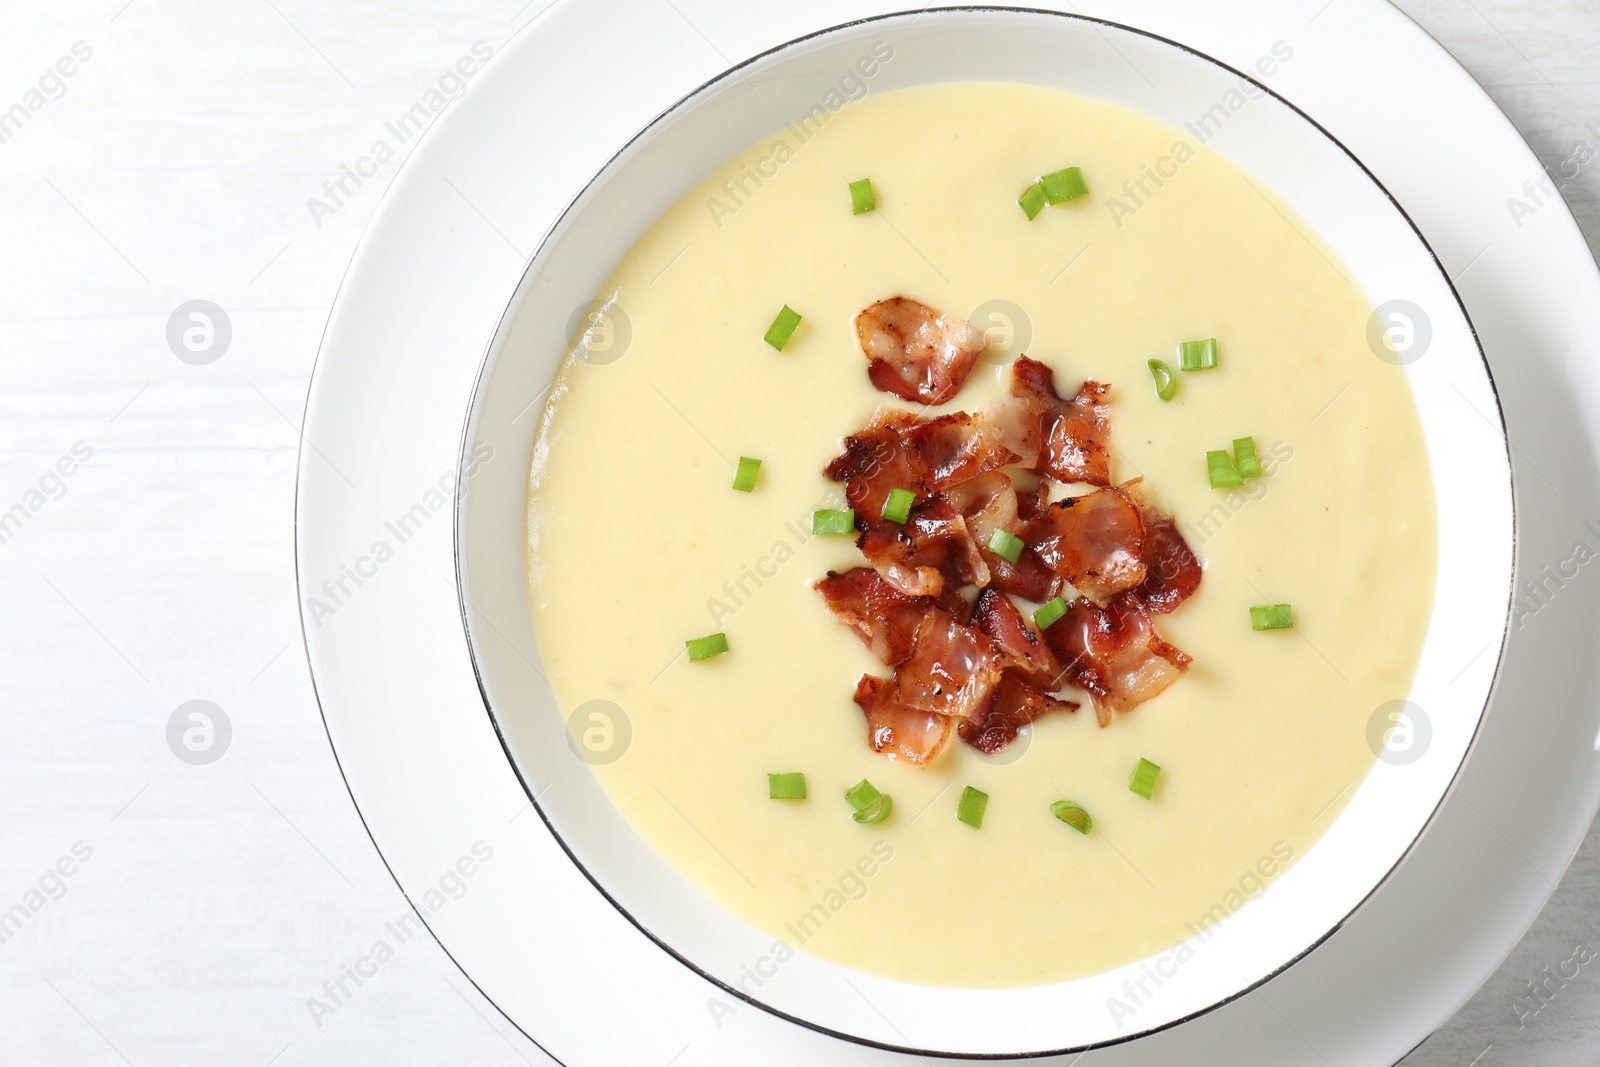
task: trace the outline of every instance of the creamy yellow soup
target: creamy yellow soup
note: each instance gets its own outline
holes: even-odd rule
[[[880,975],[949,986],[1017,986],[1090,975],[1168,949],[1246,905],[1324,833],[1374,763],[1366,726],[1375,708],[1409,693],[1432,603],[1436,545],[1432,484],[1418,415],[1403,371],[1374,357],[1365,336],[1372,306],[1329,249],[1268,190],[1223,157],[1164,124],[1106,103],[1032,86],[970,82],[883,93],[803,129],[783,128],[720,166],[660,218],[623,260],[599,296],[617,310],[575,345],[550,396],[531,468],[527,515],[529,595],[548,675],[564,710],[605,699],[625,712],[633,734],[623,757],[594,769],[610,797],[647,842],[712,898],[788,947]],[[1044,718],[995,758],[954,741],[931,766],[909,766],[873,753],[852,692],[861,673],[890,674],[825,608],[812,582],[864,562],[851,539],[811,536],[810,512],[843,502],[820,469],[888,397],[871,388],[850,321],[866,304],[899,293],[962,317],[1000,306],[1010,323],[947,410],[969,410],[1008,393],[1007,359],[1022,338],[1069,394],[1085,376],[1113,384],[1113,478],[1142,477],[1206,566],[1200,591],[1158,626],[1195,664],[1170,690],[1099,728],[1091,708]],[[1209,487],[1204,453],[1253,435],[1271,475],[1230,492]],[[1218,338],[1219,367],[1179,377],[1172,401],[1158,399],[1145,362],[1205,336]],[[1015,198],[1036,175],[1079,165],[1091,193],[1026,219]],[[857,826],[842,793],[863,777],[893,797],[894,813],[879,825]],[[1253,633],[1249,607],[1291,603],[1295,629]],[[1050,803],[1065,797],[1092,812],[1096,829],[1085,837],[1051,816]],[[968,784],[990,795],[981,830],[956,821],[957,799]],[[804,320],[781,354],[761,339],[785,303]],[[806,801],[768,800],[768,772],[804,772]],[[1141,756],[1163,768],[1153,800],[1129,792],[1129,776]],[[730,653],[691,664],[685,639],[725,631]],[[730,489],[739,456],[764,461],[754,493]],[[854,216],[846,184],[870,177],[878,210]]]

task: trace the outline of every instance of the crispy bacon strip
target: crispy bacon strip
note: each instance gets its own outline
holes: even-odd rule
[[[1015,739],[1020,728],[1033,722],[1050,711],[1072,712],[1078,710],[1078,703],[1057,698],[1029,684],[1008,670],[1002,678],[993,701],[984,716],[963,721],[957,725],[958,734],[964,742],[988,754],[1000,751]]]
[[[963,412],[954,413],[923,423],[902,433],[902,437],[919,480],[931,491],[943,491],[959,484],[1022,461],[1022,456],[1002,443],[1000,431],[985,423],[981,413],[977,416]]]
[[[860,347],[869,360],[869,377],[874,387],[905,399],[931,405],[941,404],[953,398],[967,379],[979,354],[987,347],[987,336],[969,322],[938,313],[935,309],[909,298],[897,296],[870,305],[856,316],[855,327]]]
[[[858,682],[854,698],[867,720],[869,742],[874,750],[890,758],[920,765],[929,762],[942,751],[949,739],[952,723],[948,716],[908,706],[901,700],[896,682],[864,674]]]
[[[1030,549],[1024,547],[1017,562],[1013,563],[983,550],[984,558],[990,569],[990,588],[1037,602],[1049,601],[1061,592],[1062,579],[1053,571]]]
[[[1036,403],[1044,421],[1044,440],[1036,469],[1066,483],[1082,482],[1101,486],[1110,485],[1110,407],[1106,397],[1110,387],[1087,379],[1072,400],[1063,399],[1055,389],[1053,369],[1024,355],[1012,363],[1012,394]]]
[[[1081,597],[1072,604],[1067,614],[1044,631],[1043,637],[1065,666],[1068,680],[1091,694],[1100,726],[1108,725],[1116,711],[1125,711],[1159,694],[1186,671],[1192,659],[1185,653],[1164,641],[1157,632],[1152,616],[1136,595],[1123,595],[1103,607]]]
[[[980,546],[986,546],[996,529],[1014,529],[1018,520],[1018,498],[1010,480],[1004,472],[994,471],[951,488],[943,494],[952,507],[963,516],[974,542]]]
[[[1022,517],[1019,509],[1026,502],[1032,510],[1038,504],[1035,496],[1019,496],[1004,472],[993,472],[951,488],[945,495],[952,505],[963,514],[973,541],[989,571],[989,587],[1036,601],[1048,600],[1055,595],[1062,581],[1030,548],[1024,548],[1015,564],[995,554],[986,548],[996,529],[1016,530]],[[1041,482],[1040,493],[1045,490]]]
[[[912,468],[911,460],[902,441],[901,432],[919,425],[920,419],[908,413],[886,405],[878,408],[869,424],[860,431],[845,438],[843,453],[825,466],[824,473],[831,480],[844,483],[847,503],[855,510],[857,527],[864,532],[873,525],[885,523],[880,514],[889,492],[898,487],[921,493],[923,487]]]
[[[1047,566],[1031,547],[1024,547],[1015,564],[990,553],[984,557],[991,570],[991,588],[1037,602],[1047,601],[1060,593],[1064,580]],[[1041,479],[1035,489],[1029,492],[1017,491],[1017,520],[1023,526],[1044,515],[1048,507],[1049,483]]]
[[[1046,425],[1039,405],[1026,398],[1013,397],[994,401],[974,413],[985,433],[1018,456],[1017,463],[1021,466],[1032,469],[1038,464],[1039,454],[1044,446]]]
[[[1146,569],[1146,578],[1135,592],[1152,613],[1165,614],[1172,612],[1195,592],[1202,578],[1202,567],[1187,544],[1173,519],[1154,507],[1143,490],[1140,479],[1135,479],[1121,487],[1140,509],[1145,532],[1141,557]]]
[[[1121,591],[1136,587],[1147,578],[1142,558],[1144,531],[1139,509],[1120,488],[1110,487],[1062,500],[1048,507],[1043,516],[1028,524],[1019,535],[1050,569],[1085,595],[1103,603]]]
[[[940,597],[910,597],[895,589],[872,568],[859,567],[842,573],[832,573],[814,585],[831,613],[856,633],[871,652],[887,665],[895,667],[910,658],[915,636],[923,620],[933,610],[943,610],[959,620],[968,612],[965,600],[952,589]]]
[[[1202,575],[1201,566],[1171,519],[1163,518],[1153,521],[1146,519],[1146,535],[1142,557],[1146,570],[1146,578],[1135,592],[1152,613],[1170,614],[1198,589]]]
[[[1022,614],[1008,596],[989,588],[981,593],[974,607],[970,627],[990,640],[1007,659],[1007,670],[1040,689],[1053,690],[1063,683],[1063,669],[1050,649],[1027,625]]]
[[[917,631],[911,656],[895,673],[900,700],[909,707],[963,719],[979,714],[990,702],[1004,666],[1002,655],[986,637],[941,611],[933,611],[926,616]]]
[[[904,434],[923,424],[915,416],[888,406],[879,407],[868,427],[846,438],[844,452],[823,469],[828,478],[844,483],[846,500],[855,511],[856,528],[862,532],[857,543],[872,564],[896,590],[908,596],[938,596],[951,584],[988,584],[988,571],[961,515],[939,496],[924,496],[903,526],[881,518],[884,503],[893,488],[906,488],[923,495],[926,491],[905,444]]]
[[[1043,515],[1049,504],[1049,483],[1041,478],[1036,486],[1031,492],[1016,488],[1018,503],[1018,519],[1026,523]]]
[[[989,584],[990,574],[964,519],[943,496],[935,495],[915,504],[905,525],[880,520],[868,523],[857,544],[879,573],[896,589],[909,596],[938,596],[947,589],[969,584],[983,586]],[[863,520],[860,512],[856,513],[859,526]]]

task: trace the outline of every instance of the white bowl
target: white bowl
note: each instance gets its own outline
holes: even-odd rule
[[[1384,882],[1426,830],[1472,745],[1492,685],[1457,682],[1460,665],[1478,649],[1499,657],[1510,616],[1514,527],[1511,469],[1498,400],[1471,325],[1446,274],[1403,211],[1356,159],[1309,118],[1247,76],[1173,42],[1092,19],[1022,9],[962,8],[895,15],[846,25],[790,42],[725,74],[678,102],[619,151],[567,209],[536,253],[488,349],[466,425],[463,457],[482,442],[514,462],[482,465],[457,498],[457,561],[464,623],[486,707],[535,808],[594,886],[650,938],[727,993],[808,1026],[868,1044],[936,1055],[988,1057],[1052,1054],[1121,1041],[1177,1023],[1240,995],[1294,962],[1336,931]],[[813,105],[878,40],[892,41],[895,59],[874,77],[873,92],[955,80],[1000,80],[1049,86],[1130,107],[1180,128],[1243,86],[1249,101],[1207,142],[1265,182],[1326,240],[1380,309],[1402,301],[1413,325],[1425,324],[1405,366],[1420,412],[1435,479],[1440,535],[1438,595],[1411,699],[1427,742],[1382,757],[1321,840],[1288,871],[1176,962],[1170,953],[1076,981],[1005,990],[962,990],[897,982],[799,954],[749,998],[733,987],[743,968],[771,954],[773,941],[706,898],[636,834],[568,743],[564,718],[545,679],[526,601],[524,516],[527,464],[538,419],[517,417],[542,396],[566,351],[574,311],[588,304],[615,266],[655,219],[715,165]],[[1107,1009],[1153,969],[1161,985],[1130,1017]]]

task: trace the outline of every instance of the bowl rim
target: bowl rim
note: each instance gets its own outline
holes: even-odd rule
[[[1182,1016],[1102,1040],[1045,1050],[1021,1052],[955,1052],[877,1040],[837,1029],[787,1012],[722,980],[700,967],[629,911],[582,861],[538,801],[538,793],[527,779],[497,715],[480,664],[477,635],[467,597],[467,568],[463,543],[465,480],[458,478],[452,496],[452,547],[458,614],[479,696],[499,745],[529,803],[563,853],[603,899],[648,940],[684,968],[724,993],[785,1021],[855,1045],[914,1056],[963,1061],[1018,1061],[1077,1054],[1120,1045],[1181,1026],[1249,995],[1304,959],[1334,936],[1390,882],[1432,828],[1478,745],[1487,711],[1498,691],[1515,610],[1516,551],[1520,542],[1517,477],[1500,391],[1478,330],[1454,281],[1430,242],[1395,195],[1345,143],[1310,114],[1254,76],[1194,46],[1142,28],[1086,14],[1002,3],[933,5],[892,11],[832,24],[789,39],[732,64],[678,97],[618,146],[570,198],[534,247],[487,341],[473,383],[457,452],[458,471],[470,452],[487,379],[513,323],[530,277],[538,273],[539,259],[587,195],[623,155],[706,90],[739,76],[748,67],[803,43],[844,30],[928,14],[1012,14],[1042,16],[1116,30],[1168,46],[1244,80],[1291,112],[1338,149],[1394,208],[1433,265],[1465,323],[1494,403],[1494,431],[1503,448],[1508,485],[1511,563],[1507,569],[1506,605],[1494,665],[1467,744],[1431,811],[1392,865],[1342,917],[1287,961],[1236,990]]]

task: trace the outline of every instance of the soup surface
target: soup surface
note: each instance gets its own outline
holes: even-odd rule
[[[888,92],[769,136],[718,168],[655,223],[605,284],[609,313],[579,341],[550,393],[531,466],[527,529],[529,597],[547,674],[566,713],[599,699],[621,709],[632,729],[625,753],[594,771],[637,832],[705,893],[789,947],[878,974],[947,986],[1012,986],[1081,977],[1166,950],[1249,903],[1330,826],[1374,762],[1366,725],[1378,705],[1408,695],[1431,607],[1437,548],[1432,486],[1420,424],[1403,370],[1375,358],[1366,338],[1372,306],[1329,249],[1266,188],[1192,136],[1115,106],[1042,88],[983,82]],[[821,469],[882,402],[917,409],[871,388],[851,323],[862,307],[899,293],[995,330],[991,347],[955,400],[929,414],[970,409],[1007,394],[1010,358],[1023,351],[1053,367],[1067,395],[1086,377],[1112,384],[1113,480],[1140,477],[1206,566],[1199,592],[1157,626],[1195,662],[1172,688],[1099,728],[1092,708],[1045,717],[992,758],[954,740],[929,767],[893,762],[873,752],[852,693],[862,673],[888,673],[811,589],[817,578],[864,563],[851,538],[812,536],[811,513],[844,500]],[[1174,399],[1158,399],[1145,361],[1206,336],[1218,338],[1219,366],[1178,377]],[[1233,491],[1210,488],[1204,454],[1252,434],[1270,473]],[[1036,175],[1080,166],[1091,193],[1026,218],[1015,199]],[[854,824],[842,792],[864,777],[895,800],[892,816],[872,827]],[[968,784],[990,794],[981,831],[956,821],[957,798]],[[1252,632],[1249,607],[1292,603],[1295,628]],[[1051,816],[1050,803],[1064,797],[1091,811],[1096,829],[1085,837]],[[806,774],[807,801],[768,800],[769,771]],[[761,339],[785,303],[804,319],[781,353]],[[1152,800],[1129,792],[1129,774],[1142,756],[1163,768]],[[725,631],[731,652],[691,664],[684,640]],[[763,460],[755,492],[730,489],[739,456]],[[854,216],[846,185],[868,176],[878,210]]]

